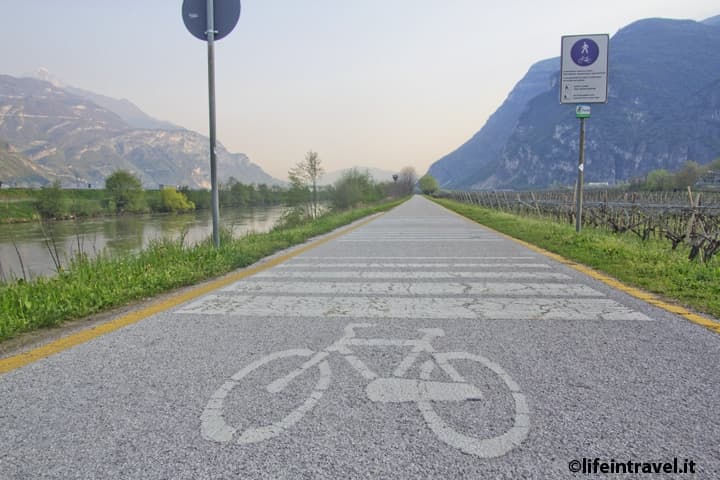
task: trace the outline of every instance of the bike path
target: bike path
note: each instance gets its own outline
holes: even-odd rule
[[[350,233],[212,293],[0,377],[0,478],[572,478],[567,464],[585,458],[622,462],[695,461],[698,479],[720,477],[720,336],[618,291],[458,216],[418,196],[391,212]]]

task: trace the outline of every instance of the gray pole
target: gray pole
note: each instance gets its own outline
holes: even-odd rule
[[[576,190],[576,232],[580,232],[582,227],[583,190],[584,178],[584,154],[585,132],[585,118],[580,118],[580,134],[579,151],[578,176]]]
[[[216,144],[216,123],[215,100],[214,43],[215,38],[214,23],[214,0],[207,0],[207,26],[208,60],[208,78],[209,100],[209,126],[211,179],[212,199],[213,239],[215,248],[219,248],[220,244],[219,229],[219,195],[217,177],[216,154],[215,150]]]

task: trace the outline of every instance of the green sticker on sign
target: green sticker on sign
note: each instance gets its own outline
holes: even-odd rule
[[[578,105],[576,108],[576,117],[579,118],[589,118],[591,114],[591,107],[588,105]]]

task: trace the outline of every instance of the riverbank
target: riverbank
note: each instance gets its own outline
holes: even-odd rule
[[[402,203],[405,199],[340,213],[330,213],[315,220],[295,226],[276,228],[267,233],[253,233],[234,240],[228,232],[223,232],[221,247],[215,250],[209,240],[195,245],[187,245],[181,240],[156,241],[136,255],[118,258],[102,255],[92,259],[82,256],[76,257],[64,271],[54,277],[0,284],[0,342],[21,333],[58,325],[68,320],[81,318],[164,292],[203,281],[252,264],[267,256],[372,214],[386,211]]]
[[[556,223],[552,221],[523,217],[444,199],[432,199],[437,203],[469,219],[512,237],[532,244],[571,260],[605,273],[625,283],[659,295],[671,301],[711,315],[720,319],[720,261],[717,257],[707,264],[696,261],[688,261],[689,248],[681,245],[675,250],[669,249],[667,242],[651,239],[643,241],[633,234],[617,234],[601,229],[586,228],[578,235],[572,225]]]
[[[113,198],[113,193],[105,189],[64,189],[57,186],[48,186],[43,188],[1,188],[0,193],[0,225],[5,224],[36,222],[43,218],[57,221],[128,215],[142,215],[150,213],[171,213],[190,212],[194,210],[209,210],[211,206],[211,192],[207,190],[194,190],[184,189],[178,192],[174,189],[141,190],[137,193],[141,198],[133,207],[118,208],[118,200]],[[220,191],[220,208],[241,207],[260,207],[297,204],[299,200],[291,196],[289,190],[261,185],[245,185],[237,182]]]
[[[35,207],[35,202],[30,200],[17,200],[9,201],[0,201],[0,225],[5,224],[11,224],[32,222],[39,221],[40,217]]]

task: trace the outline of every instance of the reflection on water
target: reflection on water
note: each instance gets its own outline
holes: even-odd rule
[[[210,211],[199,211],[191,214],[173,215],[149,215],[110,217],[73,221],[52,222],[43,226],[38,223],[0,225],[0,279],[23,278],[21,259],[28,277],[53,274],[55,269],[50,250],[55,248],[52,244],[53,237],[62,264],[80,250],[93,257],[103,250],[114,256],[136,252],[147,246],[151,240],[165,238],[178,239],[184,232],[186,244],[198,243],[212,235],[212,219]],[[227,208],[220,211],[221,224],[232,229],[236,237],[251,231],[261,232],[268,231],[282,215],[283,207],[263,207],[251,209]],[[19,251],[19,256],[13,245],[13,239]]]

